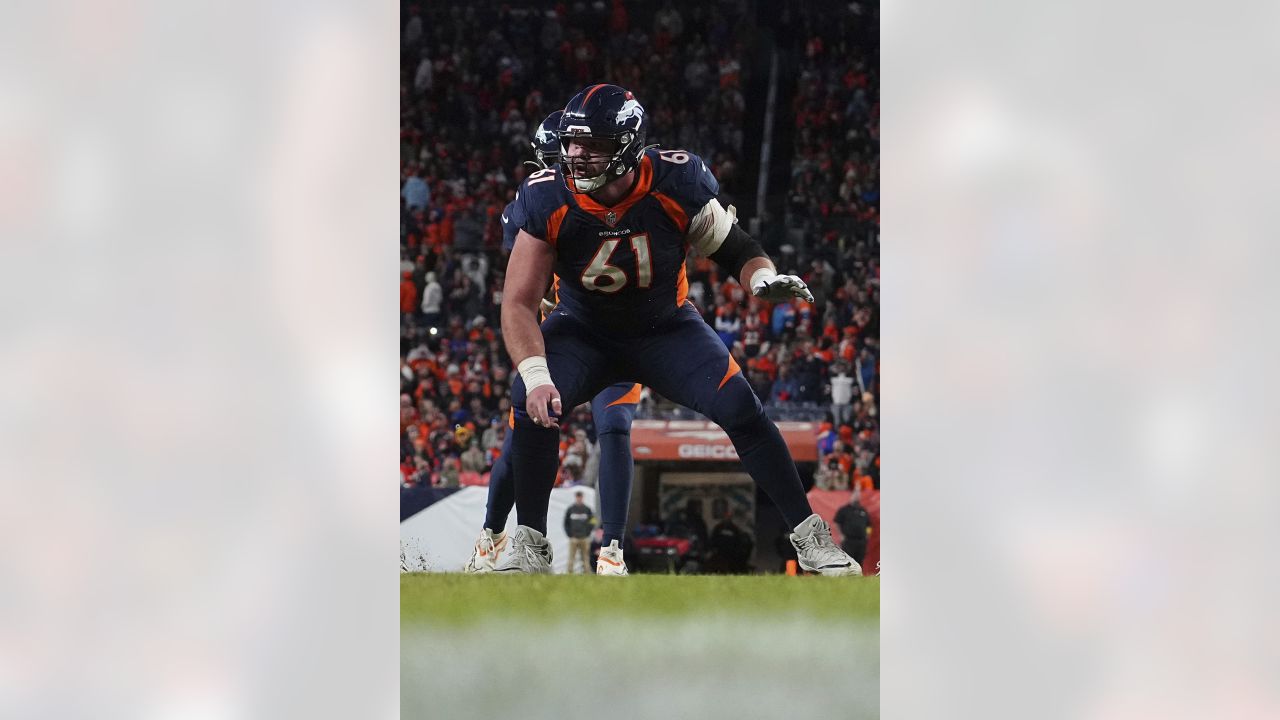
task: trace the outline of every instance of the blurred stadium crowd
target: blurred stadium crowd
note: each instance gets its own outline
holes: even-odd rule
[[[499,216],[532,166],[529,139],[540,121],[584,85],[605,80],[632,89],[647,109],[649,141],[698,153],[721,181],[722,202],[754,206],[761,172],[758,143],[770,142],[773,172],[790,171],[754,215],[767,218],[755,232],[782,271],[802,275],[816,299],[766,306],[705,258],[689,258],[690,296],[736,357],[773,418],[820,421],[818,485],[830,489],[879,486],[878,46],[859,39],[876,37],[878,4],[819,2],[784,10],[776,22],[761,23],[758,3],[734,0],[694,5],[629,2],[481,2],[463,8],[402,2],[401,91],[401,483],[443,486],[483,482],[505,438],[511,366],[502,344],[499,320],[505,265]],[[589,410],[584,405],[563,424],[563,482],[594,481],[595,450]],[[771,66],[753,61],[765,41],[778,52],[772,138],[761,141],[760,122]],[[693,417],[692,413],[645,392],[638,417]]]

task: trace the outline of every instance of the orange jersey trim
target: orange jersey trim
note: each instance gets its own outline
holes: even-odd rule
[[[677,287],[676,306],[679,307],[683,305],[688,298],[689,286],[686,271],[685,261],[681,261],[677,282]]]
[[[635,404],[639,402],[642,388],[641,384],[634,384],[631,390],[618,399],[610,403],[607,407],[623,404]]]
[[[666,213],[676,225],[682,234],[688,231],[689,218],[677,201],[662,193],[656,191],[651,194],[662,206]],[[677,280],[677,286],[676,307],[682,306],[687,299],[689,286],[686,273],[685,260],[682,260]],[[685,250],[687,256],[687,243]]]
[[[675,222],[681,233],[687,232],[689,222],[689,218],[677,201],[662,193],[656,191],[651,194],[662,206],[670,218]]]
[[[586,194],[575,194],[574,197],[581,208],[608,225],[607,216],[612,210],[616,220],[620,220],[632,206],[648,195],[652,185],[653,175],[652,160],[646,155],[637,169],[638,178],[630,193],[617,204],[611,207],[605,206],[599,203]]]
[[[553,212],[548,219],[547,226],[547,238],[552,247],[556,247],[558,240],[558,236],[561,225],[569,209],[567,205],[563,205]]]

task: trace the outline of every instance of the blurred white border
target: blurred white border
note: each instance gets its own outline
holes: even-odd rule
[[[1280,716],[1270,548],[1277,546],[1274,411],[1266,398],[1273,394],[1276,228],[1274,195],[1280,97],[1275,92],[1280,8],[1260,3],[926,3],[888,2],[882,28],[884,457],[886,483],[883,606],[884,718],[1257,718]]]
[[[0,16],[0,288],[4,295],[4,342],[0,349],[0,477],[9,494],[0,511],[0,717],[188,718],[393,717],[398,713],[398,593],[394,426],[396,318],[387,312],[394,283],[398,145],[398,7],[389,3],[167,3],[124,1],[10,4]]]
[[[0,292],[4,292],[0,455],[7,502],[0,504],[0,716],[125,718],[392,717],[398,709],[394,494],[384,491],[393,455],[392,363],[391,281],[396,114],[396,7],[348,4],[118,2],[11,5],[0,17]],[[883,9],[884,358],[890,399],[883,408],[888,508],[883,637],[884,717],[1275,717],[1278,708],[1270,547],[1276,547],[1273,419],[1275,203],[1277,7],[1260,4],[926,4],[893,1]]]

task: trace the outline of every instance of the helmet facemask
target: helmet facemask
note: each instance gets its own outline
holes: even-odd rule
[[[638,164],[642,151],[640,133],[625,132],[615,136],[600,136],[581,131],[562,131],[560,135],[561,154],[560,159],[568,187],[574,193],[592,193],[624,175]],[[613,141],[613,147],[605,151],[591,150],[572,158],[569,153],[570,143],[575,140]],[[592,173],[603,161],[604,165],[602,170]]]
[[[550,168],[560,161],[561,157],[561,152],[544,152],[537,144],[531,143],[533,147],[537,165],[544,169]]]

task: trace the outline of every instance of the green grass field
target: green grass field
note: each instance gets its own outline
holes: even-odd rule
[[[401,624],[464,625],[479,622],[496,614],[508,619],[546,621],[564,617],[583,619],[618,613],[631,618],[692,618],[718,613],[765,619],[793,613],[819,619],[844,620],[856,619],[879,620],[879,578],[788,577],[784,575],[728,576],[633,575],[625,578],[601,578],[591,575],[497,576],[454,573],[413,573],[401,575]]]
[[[634,575],[623,579],[588,576],[471,576],[454,573],[418,573],[401,575],[401,718],[510,718],[517,720],[589,718],[696,718],[700,720],[803,716],[878,718],[879,690],[879,578]]]

